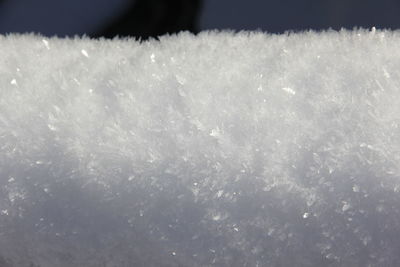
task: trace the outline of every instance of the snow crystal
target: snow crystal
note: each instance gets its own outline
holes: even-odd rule
[[[42,40],[42,41],[45,46],[48,50],[50,49],[49,42],[45,39]]]
[[[88,58],[89,56],[87,51],[83,49],[81,51],[82,55],[83,55]]]
[[[12,79],[10,82],[11,85],[17,85],[17,83],[16,79]]]
[[[0,35],[0,265],[53,267],[88,266],[400,266],[400,74],[399,32],[371,30],[271,35],[256,32],[228,33],[208,32],[194,36],[186,33],[141,43],[130,39],[119,40],[61,39],[27,35]]]
[[[292,89],[288,87],[284,87],[281,89],[288,93],[294,95],[297,93]]]

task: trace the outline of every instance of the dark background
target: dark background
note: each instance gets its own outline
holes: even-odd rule
[[[251,30],[259,29],[265,31],[275,33],[281,33],[288,30],[294,31],[312,29],[318,30],[332,28],[337,30],[343,27],[350,29],[357,27],[370,28],[374,26],[379,29],[384,28],[396,29],[400,27],[400,1],[394,0],[226,0],[66,0],[0,0],[0,33],[21,32],[34,32],[49,36],[55,35],[62,36],[69,36],[86,34],[92,37],[132,36],[143,38],[187,30],[195,33],[201,30],[216,29]]]

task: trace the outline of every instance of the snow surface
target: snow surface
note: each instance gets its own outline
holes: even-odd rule
[[[69,266],[95,267],[154,266],[400,266],[400,32],[372,30],[274,35],[244,32],[238,34],[222,32],[202,33],[196,37],[186,33],[140,44],[132,40],[48,39],[31,35],[0,36],[0,266],[60,267]]]

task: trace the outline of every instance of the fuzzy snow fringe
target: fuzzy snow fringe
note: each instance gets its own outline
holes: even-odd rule
[[[141,43],[129,39],[91,40],[87,38],[61,39],[27,35],[0,36],[0,266],[38,266],[43,267],[94,266],[400,266],[400,35],[398,31],[351,31],[274,35],[244,32],[239,33],[207,32],[194,36],[186,33]]]

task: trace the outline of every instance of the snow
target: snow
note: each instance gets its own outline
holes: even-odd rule
[[[400,266],[400,73],[400,32],[357,30],[351,31],[271,35],[254,32],[205,32],[195,37],[187,33],[142,43],[127,39],[121,40],[60,39],[29,35],[0,35],[0,266],[94,266]]]

